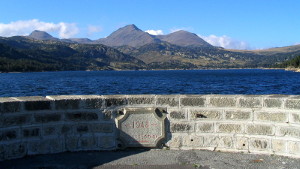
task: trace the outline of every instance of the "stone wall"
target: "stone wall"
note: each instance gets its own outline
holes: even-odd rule
[[[114,95],[106,96],[91,95],[87,96],[58,96],[36,97],[22,97],[0,98],[0,160],[19,158],[29,155],[55,153],[70,151],[101,150],[113,150],[118,149],[117,132],[115,121],[116,113],[119,109],[128,107],[132,108],[164,107],[167,111],[166,138],[164,145],[172,149],[201,149],[242,152],[274,154],[287,156],[300,157],[300,97],[283,95],[254,95],[250,96],[242,95]]]

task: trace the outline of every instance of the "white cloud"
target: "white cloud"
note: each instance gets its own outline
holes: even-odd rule
[[[63,22],[57,23],[52,23],[39,21],[38,19],[33,19],[31,20],[23,20],[7,23],[9,24],[0,23],[0,36],[8,37],[12,36],[21,35],[27,35],[31,33],[32,31],[37,30],[49,32],[53,32],[58,33],[59,37],[62,38],[69,38],[79,33],[79,29],[76,25],[75,23],[67,23]]]
[[[152,35],[163,35],[164,34],[162,30],[148,30],[144,31]]]
[[[202,38],[207,42],[214,46],[219,46],[228,49],[250,49],[250,47],[248,43],[244,41],[236,40],[232,38],[225,35],[221,36],[211,35],[207,36],[197,35]]]
[[[94,33],[101,32],[103,30],[102,27],[98,26],[90,25],[88,27],[88,36],[92,36]]]

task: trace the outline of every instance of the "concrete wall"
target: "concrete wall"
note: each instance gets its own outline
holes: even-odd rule
[[[91,96],[63,96],[29,97],[0,98],[0,160],[19,158],[26,155],[56,153],[68,151],[97,150],[117,150],[117,131],[114,118],[117,110],[126,107],[166,107],[168,123],[166,128],[167,138],[164,145],[172,149],[201,149],[258,153],[275,154],[296,157],[300,157],[300,96],[274,95],[255,95],[251,96],[239,95],[127,95],[105,96],[89,95]]]

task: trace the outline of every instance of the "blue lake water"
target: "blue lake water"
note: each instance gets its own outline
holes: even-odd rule
[[[300,73],[281,70],[242,69],[238,70],[178,70],[156,71],[93,71],[89,72],[81,71],[55,72],[14,73],[4,73],[0,74],[0,97],[23,96],[69,95],[86,95],[97,94],[101,95],[118,94],[296,94],[300,94]]]

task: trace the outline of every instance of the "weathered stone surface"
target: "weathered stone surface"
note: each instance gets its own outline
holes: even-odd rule
[[[287,116],[289,114],[283,113],[275,113],[261,112],[257,112],[256,115],[257,120],[262,121],[280,122],[286,122],[288,121]]]
[[[78,141],[78,149],[81,150],[95,150],[97,147],[97,139],[94,137],[80,137]]]
[[[253,150],[263,151],[267,151],[269,150],[271,145],[270,144],[270,140],[264,139],[259,139],[254,138],[250,139],[250,151]]]
[[[288,99],[287,101],[286,99],[285,108],[292,109],[300,109],[300,99]]]
[[[113,118],[113,112],[108,110],[109,111],[104,111],[102,115],[102,119],[106,121],[112,120]]]
[[[184,137],[183,144],[183,146],[192,147],[203,147],[204,142],[204,138],[201,136],[193,136],[195,135],[191,136]]]
[[[227,111],[226,110],[225,115],[226,120],[250,120],[251,116],[251,113],[253,112],[241,111]]]
[[[221,133],[243,133],[243,129],[241,124],[234,124],[222,123],[224,124],[220,123],[222,124],[217,124],[218,128],[218,132]]]
[[[300,114],[296,113],[292,113],[291,116],[290,122],[293,123],[300,123]]]
[[[0,141],[8,141],[12,140],[17,139],[18,135],[18,130],[16,129],[12,129],[8,130],[4,130],[0,131]]]
[[[218,148],[232,148],[233,146],[233,138],[231,137],[225,136],[221,136],[219,137]]]
[[[249,138],[245,137],[236,137],[236,148],[239,150],[249,150]]]
[[[23,129],[23,137],[27,138],[32,137],[36,137],[40,136],[40,129],[38,128],[26,128],[28,129]]]
[[[86,99],[85,102],[85,108],[88,109],[99,109],[103,107],[103,103],[104,103],[103,99],[99,98],[95,98],[93,99]]]
[[[81,133],[80,134],[84,133],[88,133],[89,132],[89,128],[88,125],[84,124],[77,126],[76,129],[77,133]]]
[[[170,118],[177,120],[187,119],[186,118],[186,112],[183,110],[174,110],[170,112]]]
[[[73,129],[72,125],[65,125],[67,124],[60,126],[61,128],[61,130],[60,130],[62,134],[67,135],[73,134],[73,130],[71,129]]]
[[[99,139],[98,147],[105,150],[110,150],[115,149],[117,145],[116,144],[116,138],[115,138],[112,136],[101,136]],[[121,146],[123,145],[118,145]]]
[[[111,98],[107,98],[103,99],[105,100],[105,103],[106,107],[116,106],[127,105],[128,102],[126,98],[120,97],[109,97]]]
[[[239,101],[239,106],[245,108],[253,108],[262,107],[262,99],[258,97],[246,97],[244,98],[240,98]]]
[[[198,123],[197,126],[197,132],[204,133],[213,133],[214,131],[214,123],[208,123],[202,122],[204,123]]]
[[[279,98],[268,98],[264,99],[264,107],[273,108],[281,108],[283,104],[283,100]]]
[[[66,119],[72,121],[93,121],[98,119],[98,117],[97,113],[87,112],[78,112],[76,113],[66,113]]]
[[[61,114],[52,113],[50,114],[44,114],[40,113],[42,114],[35,114],[34,117],[35,121],[39,123],[43,123],[56,122],[61,120]]]
[[[57,135],[61,135],[59,128],[56,124],[55,126],[43,126],[42,135],[45,136]]]
[[[247,126],[247,133],[253,135],[257,134],[258,135],[274,135],[274,126],[268,125],[252,124],[248,125]]]
[[[58,110],[72,110],[79,109],[80,101],[79,99],[75,100],[55,100],[55,109]]]
[[[206,147],[210,147],[215,148],[218,146],[219,142],[219,137],[216,135],[205,135],[203,136],[204,140],[204,145],[202,146]]]
[[[25,110],[30,111],[45,110],[50,110],[51,108],[51,102],[49,101],[28,101],[24,103]]]
[[[97,133],[112,133],[113,131],[113,124],[107,123],[94,123],[96,124],[91,124],[90,127],[92,132]]]
[[[173,96],[166,96],[162,97],[157,97],[156,105],[161,106],[177,107],[179,106],[179,97]]]
[[[280,136],[286,136],[284,137],[288,136],[296,138],[300,138],[300,128],[296,127],[280,127],[279,130],[280,131],[276,134]]]
[[[181,136],[173,136],[172,135],[171,140],[168,141],[167,144],[170,148],[180,148],[182,145],[182,141],[183,143],[182,138]]]
[[[50,140],[46,140],[32,141],[28,142],[27,147],[28,147],[28,151],[27,153],[28,155],[41,154],[46,154],[64,152],[63,143],[61,139],[48,139]]]
[[[172,133],[183,132],[192,132],[194,129],[193,125],[190,124],[192,123],[171,123],[170,129]]]
[[[153,96],[149,96],[141,97],[143,96],[138,97],[132,96],[134,97],[129,97],[128,100],[128,104],[130,105],[134,105],[138,104],[136,105],[145,104],[153,104],[154,106],[155,102],[155,97]]]
[[[300,142],[292,141],[291,140],[288,144],[289,153],[291,154],[300,155]]]
[[[237,99],[233,97],[214,97],[210,98],[210,105],[214,107],[236,107],[236,105]]]
[[[31,119],[31,115],[29,114],[24,114],[22,115],[5,116],[2,116],[2,119],[1,117],[0,122],[1,126],[5,127],[12,126],[22,126],[22,125],[30,123]]]
[[[214,120],[221,119],[222,112],[221,111],[213,110],[201,110],[193,109],[191,110],[190,111],[190,115],[191,119],[198,120]]]
[[[286,153],[287,147],[287,141],[285,140],[281,140],[273,139],[272,142],[272,151],[276,153]]]
[[[20,112],[21,107],[21,103],[19,102],[3,102],[5,103],[0,103],[0,113],[7,113]]]
[[[78,146],[79,138],[81,137],[75,136],[68,136],[70,137],[65,137],[65,142],[64,146],[66,151],[74,151],[78,150]]]
[[[120,138],[126,146],[131,147],[156,147],[161,140],[165,138],[165,122],[166,114],[164,114],[163,110],[152,108],[127,108],[123,110],[124,114],[117,117],[117,126],[119,130],[119,136]]]
[[[13,143],[2,145],[0,147],[3,151],[2,152],[4,155],[4,159],[9,159],[20,158],[25,156],[27,151],[26,146],[24,143],[19,142],[17,143]]]
[[[189,96],[191,97],[181,98],[180,100],[180,104],[181,106],[185,106],[200,107],[204,107],[205,103],[205,100],[207,99],[200,97],[195,97]]]

